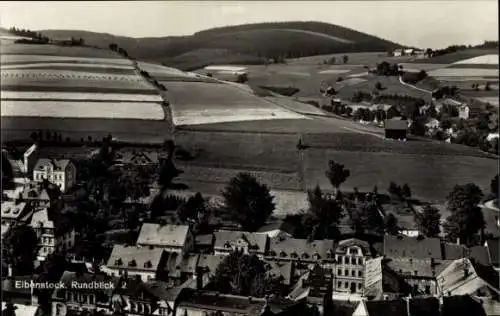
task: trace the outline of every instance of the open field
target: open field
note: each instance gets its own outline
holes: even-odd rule
[[[498,78],[499,74],[499,69],[467,68],[441,68],[428,72],[428,75],[439,78],[441,77],[448,78],[456,77],[467,78]]]
[[[97,49],[89,47],[73,46],[63,46],[44,44],[45,45],[23,44],[12,44],[8,45],[1,45],[0,52],[3,55],[46,55],[70,57],[101,58],[109,58],[116,59],[119,55],[107,49]]]
[[[95,65],[87,64],[63,65],[59,64],[55,64],[51,66],[38,66],[36,63],[31,65],[13,66],[8,66],[2,67],[4,71],[26,70],[30,70],[42,72],[59,71],[57,70],[85,73],[101,74],[124,75],[134,75],[135,71],[132,67],[115,65],[111,66],[103,65],[99,65],[97,68]]]
[[[468,50],[463,50],[439,56],[426,59],[420,59],[415,61],[415,63],[436,64],[450,64],[482,56],[487,55],[498,54],[498,49],[466,49]]]
[[[162,102],[163,100],[160,95],[125,94],[103,93],[84,93],[62,92],[45,92],[23,91],[2,91],[0,96],[2,100],[10,100],[14,99],[19,100],[69,100],[92,101],[124,101],[147,102]]]
[[[279,119],[307,119],[306,117],[286,109],[268,101],[263,100],[244,90],[228,85],[217,83],[203,83],[169,82],[167,86],[168,91],[167,96],[171,104],[172,113],[175,125],[185,125],[252,120]]]
[[[132,62],[130,60],[122,58],[117,58],[117,54],[112,58],[99,58],[77,57],[43,55],[16,54],[10,55],[6,55],[2,54],[0,57],[0,63],[3,65],[32,64],[43,63],[64,63],[77,64],[82,63],[89,64],[117,65],[132,65]]]
[[[111,102],[96,102],[88,101],[82,102],[74,101],[46,101],[2,100],[1,105],[1,109],[2,117],[30,117],[79,118],[93,118],[126,119],[151,120],[164,120],[165,116],[164,111],[161,105],[157,103]]]
[[[95,139],[101,139],[110,134],[115,138],[122,141],[138,143],[148,143],[161,144],[167,139],[171,139],[172,135],[172,131],[168,119],[163,121],[155,120],[106,119],[98,118],[94,119],[74,118],[49,118],[27,117],[1,117],[1,130],[3,142],[29,139],[30,135],[33,131],[44,130],[48,130],[60,132],[65,140],[68,136],[71,140],[87,139],[88,135]]]
[[[484,55],[467,59],[456,62],[453,64],[474,64],[472,65],[480,64],[497,65],[498,67],[499,61],[499,55],[497,54],[490,54],[488,55]]]
[[[27,63],[19,64],[3,64],[2,67],[4,69],[29,69],[33,68],[37,69],[60,69],[69,68],[78,69],[82,68],[97,69],[101,68],[115,70],[115,69],[120,70],[120,69],[131,70],[135,68],[129,65],[109,64],[104,64],[82,63],[73,63],[61,62],[57,63],[47,62],[41,62],[39,63],[33,63],[25,64]]]
[[[348,55],[348,61],[347,65],[351,64],[356,65],[363,65],[372,66],[383,61],[387,61],[393,63],[398,62],[402,62],[406,61],[410,59],[409,57],[388,57],[386,52],[365,52],[361,53],[356,53],[334,54],[320,55],[287,60],[287,63],[291,65],[301,64],[306,65],[315,65],[322,64],[324,60],[330,59],[332,57],[337,59],[338,63],[343,63],[342,59],[344,55]]]
[[[321,115],[326,116],[330,114],[312,105],[294,100],[294,99],[282,96],[270,96],[268,97],[264,97],[264,99],[284,107],[298,113],[308,115]]]
[[[401,63],[398,65],[403,66],[403,71],[414,70],[420,71],[422,70],[427,72],[432,70],[444,68],[451,66],[448,64],[436,64],[416,63]]]

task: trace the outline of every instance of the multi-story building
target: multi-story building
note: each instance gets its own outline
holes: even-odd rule
[[[341,292],[358,293],[362,293],[363,289],[364,279],[365,261],[372,256],[371,255],[369,244],[367,242],[357,239],[352,238],[352,239],[343,240],[338,243],[335,250],[335,259],[336,263],[335,270],[335,274],[334,291]]]
[[[66,271],[61,275],[60,283],[65,285],[65,287],[56,288],[53,293],[52,298],[52,316],[63,316],[81,313],[85,311],[93,313],[101,311],[105,314],[110,314],[111,310],[111,301],[114,290],[121,285],[119,279],[109,277],[103,274],[95,274],[79,273]]]
[[[285,236],[282,235],[275,238],[270,239],[269,245],[269,249],[265,257],[265,260],[281,262],[296,262],[296,273],[301,274],[319,263],[322,267],[332,269],[334,268],[335,261],[334,252],[334,242],[331,240],[320,240],[310,241],[303,239],[298,239]]]
[[[266,252],[268,244],[268,237],[264,234],[259,234],[240,231],[235,231],[222,230],[215,232],[214,254],[218,255],[227,255],[236,250],[241,251],[246,254],[254,254],[262,258]]]
[[[135,246],[115,245],[107,262],[106,267],[106,272],[110,273],[113,276],[121,276],[138,277],[144,281],[149,281],[156,280],[165,261],[165,251],[160,248],[155,248]]]
[[[76,167],[71,161],[67,159],[63,159],[57,160],[53,159],[41,158],[36,163],[33,172],[33,180],[39,182],[46,180],[58,186],[63,193],[70,188],[75,184],[76,180]]]
[[[39,241],[39,247],[38,260],[42,261],[46,259],[48,255],[49,255],[57,251],[65,252],[73,248],[76,242],[76,234],[75,230],[69,222],[65,221],[59,220],[50,214],[49,209],[43,208],[34,212],[30,224],[36,233]]]
[[[140,246],[160,248],[169,252],[176,252],[181,253],[189,251],[194,248],[194,236],[189,226],[187,225],[165,225],[150,223],[144,223],[141,228],[136,244]]]

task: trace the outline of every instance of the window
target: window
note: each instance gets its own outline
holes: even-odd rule
[[[338,256],[338,259],[337,259],[339,263],[342,263],[343,259],[343,256]]]
[[[426,285],[425,288],[425,293],[427,294],[431,294],[431,292],[430,285]]]
[[[358,290],[361,290],[362,288],[362,283],[358,283]]]
[[[344,271],[344,275],[347,276],[349,275],[348,271],[346,268]]]
[[[337,272],[338,276],[340,276],[342,275],[342,270],[340,269],[338,269],[338,274]]]
[[[346,282],[345,281],[344,286],[347,290],[349,288],[349,284],[350,283]]]
[[[356,276],[356,274],[354,270],[351,271],[351,276],[354,277]]]
[[[337,289],[338,287],[340,289],[342,285],[342,282],[339,281],[337,285]]]
[[[363,272],[361,271],[362,270],[358,271],[358,277],[362,277],[363,276]]]

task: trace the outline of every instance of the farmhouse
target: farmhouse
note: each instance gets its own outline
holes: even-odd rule
[[[395,51],[394,49],[393,56],[395,57],[399,57],[403,56],[403,49],[396,49]]]
[[[160,265],[164,260],[164,250],[157,248],[142,247],[121,245],[115,245],[109,258],[106,266],[112,276],[121,276],[125,274],[132,277],[138,277],[142,280],[149,281],[157,279],[158,273],[160,269]]]
[[[387,139],[406,140],[407,137],[408,121],[403,119],[400,117],[396,117],[391,119],[386,119],[384,129],[385,127],[385,138]]]

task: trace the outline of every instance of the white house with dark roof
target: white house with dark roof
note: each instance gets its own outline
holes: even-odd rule
[[[262,258],[266,252],[268,243],[268,237],[264,234],[259,234],[240,231],[235,231],[221,230],[214,233],[215,237],[214,251],[215,255],[227,255],[236,250],[242,251],[247,254],[254,254]]]
[[[161,269],[165,257],[165,253],[163,249],[146,247],[121,245],[115,245],[107,262],[105,271],[113,276],[121,276],[127,274],[129,277],[134,276],[139,276],[142,281],[149,281],[156,280]]]
[[[365,261],[371,258],[371,254],[369,244],[365,241],[353,238],[349,239],[343,240],[337,244],[335,251],[335,257],[336,265],[335,274],[334,291],[340,292],[359,293],[363,292],[364,279]]]
[[[194,237],[191,230],[188,225],[164,225],[152,223],[144,223],[141,228],[136,244],[142,246],[160,248],[166,251],[173,252],[179,252],[179,253],[191,250],[194,245]]]
[[[70,188],[75,184],[76,178],[76,168],[74,164],[68,159],[61,159],[57,160],[53,159],[41,158],[36,163],[33,172],[33,180],[39,182],[46,180],[57,185],[63,193]]]

